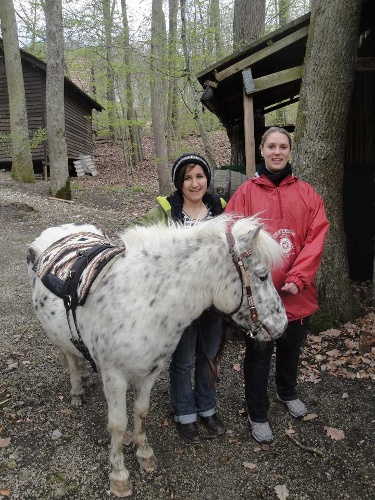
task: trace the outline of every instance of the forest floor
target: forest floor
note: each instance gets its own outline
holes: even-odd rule
[[[163,372],[153,389],[148,424],[148,437],[158,459],[158,471],[148,474],[140,470],[132,446],[124,447],[125,460],[134,486],[133,498],[139,500],[266,500],[277,499],[304,500],[373,499],[375,487],[374,438],[375,413],[374,408],[375,356],[374,348],[365,349],[365,337],[374,335],[374,306],[371,283],[353,283],[353,299],[358,297],[363,307],[363,315],[353,324],[339,325],[309,337],[303,350],[299,382],[300,394],[311,412],[304,421],[294,420],[276,400],[274,382],[270,381],[270,421],[275,437],[273,444],[260,446],[251,437],[244,409],[242,371],[244,344],[242,339],[228,341],[223,360],[222,379],[218,387],[218,411],[225,422],[227,431],[222,437],[213,439],[202,429],[205,438],[200,446],[188,445],[181,441],[175,429],[169,403],[167,370]],[[13,181],[8,172],[0,172],[0,265],[2,277],[0,345],[0,499],[37,500],[65,499],[74,500],[101,500],[113,497],[109,492],[109,435],[106,429],[106,404],[99,375],[92,374],[93,383],[88,387],[85,404],[76,410],[70,407],[68,374],[62,356],[45,336],[36,319],[31,306],[31,295],[25,263],[27,247],[44,228],[68,222],[82,221],[96,224],[114,238],[126,224],[154,205],[157,191],[157,175],[151,160],[153,156],[151,141],[146,141],[144,162],[134,170],[135,181],[126,183],[119,150],[101,141],[96,151],[97,177],[72,178],[73,203],[61,202],[49,198],[47,184],[43,180],[27,185]],[[229,148],[219,135],[213,137],[220,164],[229,164]],[[201,152],[199,137],[186,140],[185,149]]]

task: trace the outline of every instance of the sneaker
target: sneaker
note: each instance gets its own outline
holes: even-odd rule
[[[277,394],[277,399],[284,404],[287,407],[289,414],[295,418],[300,418],[308,414],[308,410],[305,404],[298,398],[293,400],[287,401],[282,400]]]
[[[249,422],[251,426],[251,433],[253,437],[258,443],[263,444],[272,442],[274,438],[270,427],[268,422],[261,423],[259,422],[252,422],[249,416],[248,418]]]

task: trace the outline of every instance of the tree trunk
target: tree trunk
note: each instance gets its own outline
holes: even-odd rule
[[[25,92],[21,60],[19,46],[15,13],[12,0],[1,0],[0,5],[0,16],[2,27],[7,83],[9,99],[10,123],[12,150],[12,165],[11,174],[14,179],[25,182],[35,182],[29,136]]]
[[[254,0],[250,1],[246,0],[234,0],[233,29],[233,50],[236,51],[241,49],[246,45],[258,39],[264,33],[265,27],[265,0]]]
[[[320,313],[314,316],[315,328],[320,330],[331,327],[334,321],[346,322],[353,319],[357,313],[350,287],[343,219],[343,187],[345,136],[355,71],[354,65],[358,43],[358,33],[361,5],[361,0],[334,0],[330,2],[318,1],[311,19],[296,126],[293,159],[295,173],[314,186],[324,199],[327,215],[331,225],[326,244],[321,268],[316,280],[321,308]]]
[[[169,71],[168,94],[167,127],[167,145],[170,156],[175,156],[178,152],[179,140],[178,117],[178,88],[176,70],[177,38],[177,27],[178,5],[178,0],[169,0],[169,26],[168,49],[169,61],[168,59]]]
[[[115,132],[116,112],[114,75],[113,62],[113,44],[112,40],[113,10],[111,7],[111,0],[102,0],[102,4],[104,28],[105,42],[106,64],[107,82],[106,97],[107,104],[106,105],[108,116],[108,127],[109,133],[113,140],[115,139]]]
[[[290,0],[279,0],[278,17],[278,27],[282,27],[290,21]],[[285,107],[279,109],[275,111],[275,115],[274,124],[281,127],[285,124],[286,120],[285,111]]]
[[[217,60],[221,58],[223,53],[223,45],[221,37],[220,14],[220,4],[219,0],[211,0],[209,8],[209,30],[207,36],[208,42],[207,46],[209,54],[215,54],[215,59]]]
[[[195,79],[192,78],[192,72],[186,34],[186,0],[180,0],[181,12],[181,36],[183,48],[187,78],[189,87],[191,91],[194,109],[194,119],[196,120],[205,151],[206,157],[212,169],[216,168],[216,162],[213,157],[206,132],[200,114],[199,107],[198,92],[195,86]]]
[[[131,147],[131,154],[133,165],[134,165],[143,160],[143,156],[142,145],[138,143],[137,125],[134,108],[134,103],[132,83],[130,50],[129,31],[126,4],[125,0],[121,0],[121,6],[123,26],[124,46],[124,66],[126,71],[125,82],[125,87],[127,106],[127,118],[129,130]]]
[[[45,4],[46,26],[47,60],[46,93],[47,128],[50,174],[50,186],[51,194],[59,198],[67,199],[71,199],[70,181],[69,177],[68,160],[65,126],[64,93],[64,66],[63,62],[64,58],[64,44],[62,20],[62,4],[61,0],[46,0]]]
[[[264,34],[265,26],[265,0],[255,0],[251,1],[245,0],[235,0],[234,5],[233,30],[233,50],[239,50],[244,46],[258,39]],[[245,165],[246,161],[245,156],[244,123],[231,125],[227,130],[227,134],[231,145],[231,165]],[[262,120],[264,125],[264,116],[260,117],[258,113],[258,125],[260,125]],[[259,143],[255,142],[256,151]]]
[[[162,7],[163,0],[152,0],[152,7],[151,38],[151,67],[152,71],[151,84],[151,107],[153,131],[156,158],[155,159],[158,171],[159,189],[160,194],[166,195],[171,193],[171,179],[170,170],[168,166],[168,161],[166,141],[166,120],[165,81],[163,75],[163,71],[166,67],[165,57],[164,59],[166,40],[166,32],[165,19]]]

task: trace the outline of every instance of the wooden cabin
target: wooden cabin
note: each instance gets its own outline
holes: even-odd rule
[[[66,77],[64,83],[64,97],[67,148],[70,169],[73,165],[73,161],[78,159],[81,155],[91,156],[93,152],[93,135],[92,114],[93,110],[101,111],[103,107]],[[34,132],[40,128],[46,128],[46,63],[21,49],[21,58],[25,89],[28,120],[29,132]],[[0,37],[0,134],[10,134],[9,102],[3,44]],[[32,151],[33,162],[35,171],[41,171],[43,165],[48,164],[48,145],[47,140]],[[0,148],[0,168],[9,168],[11,164],[11,156],[5,151]]]
[[[202,104],[216,115],[228,131],[236,124],[241,124],[244,136],[246,164],[246,173],[249,177],[254,174],[256,163],[256,152],[259,148],[260,139],[264,131],[264,121],[256,118],[298,101],[310,18],[310,14],[306,14],[201,71],[196,77],[204,89],[201,99]],[[347,132],[344,178],[344,222],[346,232],[350,274],[352,278],[362,280],[373,279],[375,220],[375,15],[375,0],[365,0],[362,7],[359,48],[357,58],[355,80]],[[286,126],[289,131],[294,130],[294,126]]]

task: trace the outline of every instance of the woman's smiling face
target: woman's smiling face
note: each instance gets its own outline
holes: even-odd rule
[[[207,190],[207,178],[202,167],[199,165],[190,165],[186,170],[182,187],[182,192],[184,199],[194,202],[200,201],[203,197]]]
[[[271,172],[277,173],[282,170],[286,165],[290,156],[291,148],[288,136],[280,132],[273,132],[268,135],[264,143],[261,147],[261,154],[265,161],[265,165],[267,169]]]

